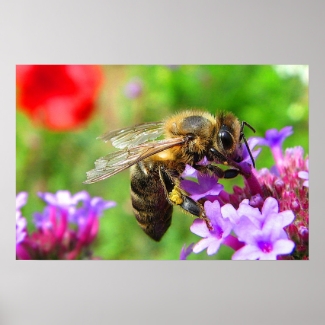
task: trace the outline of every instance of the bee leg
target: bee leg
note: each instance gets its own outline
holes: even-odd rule
[[[239,171],[240,170],[234,169],[229,169],[225,171],[224,174],[224,178],[228,179],[235,178],[237,175],[238,177]]]
[[[199,203],[195,201],[189,197],[185,195],[182,196],[183,200],[182,204],[180,204],[180,207],[187,212],[202,219],[206,222],[207,227],[211,232],[213,229],[210,220],[205,214],[205,212],[203,206]]]
[[[203,174],[208,174],[209,172],[215,175],[219,178],[223,178],[228,179],[235,178],[240,172],[239,170],[235,169],[222,170],[221,168],[215,165],[210,164],[210,165],[203,166],[201,165],[195,165],[194,168],[200,172],[205,173]]]
[[[209,219],[205,214],[204,208],[202,205],[183,193],[180,188],[176,185],[171,176],[161,165],[159,169],[159,174],[163,185],[165,189],[167,198],[170,203],[179,206],[185,211],[206,221],[206,223],[209,230],[214,230]]]

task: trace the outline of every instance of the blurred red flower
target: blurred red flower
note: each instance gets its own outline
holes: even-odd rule
[[[94,110],[95,106],[94,104],[103,80],[102,70],[99,66],[83,65],[16,65],[16,80],[18,89],[17,94],[17,102],[18,108],[26,113],[37,125],[41,125],[49,129],[56,131],[66,131],[75,129],[82,126],[87,122]]]

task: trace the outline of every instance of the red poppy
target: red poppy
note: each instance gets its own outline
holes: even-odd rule
[[[23,111],[37,124],[56,131],[65,131],[75,129],[85,124],[93,112],[95,107],[94,103],[97,97],[99,89],[103,79],[103,75],[99,66],[79,65],[17,65],[16,70],[16,78],[18,90],[17,95],[17,106]]]

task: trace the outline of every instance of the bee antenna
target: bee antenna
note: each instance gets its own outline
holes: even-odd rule
[[[256,131],[252,126],[245,121],[242,121],[241,128],[241,134],[243,134],[244,125],[245,126],[249,127],[255,134]]]
[[[243,131],[244,127],[245,126],[249,127],[255,134],[256,131],[251,125],[244,121],[242,121],[240,133],[240,142],[243,139],[249,154],[252,162],[253,164],[254,169],[255,167],[255,161],[253,157],[247,141]]]

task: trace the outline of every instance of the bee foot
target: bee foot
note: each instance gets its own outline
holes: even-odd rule
[[[211,223],[210,218],[209,220],[206,216],[204,219],[204,220],[206,224],[208,229],[210,232],[214,230],[214,229]]]

